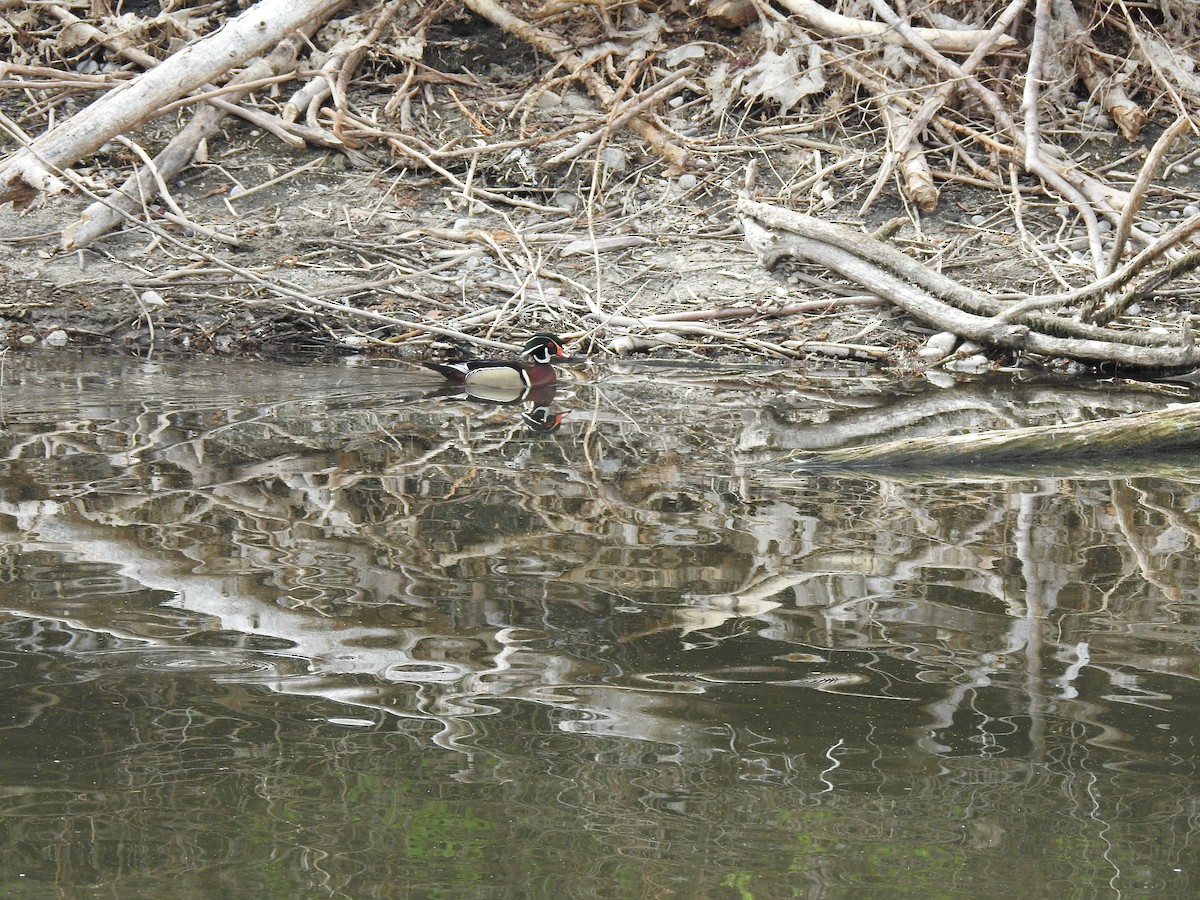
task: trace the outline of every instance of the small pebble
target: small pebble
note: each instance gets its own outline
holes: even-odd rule
[[[966,358],[953,360],[946,364],[945,368],[962,373],[975,374],[986,372],[990,367],[990,362],[987,357],[981,354],[977,354]]]
[[[1190,173],[1191,169],[1187,164],[1182,163],[1178,163],[1172,166],[1168,174],[1173,175],[1185,175]]]
[[[576,91],[567,91],[563,97],[563,103],[569,109],[584,112],[594,112],[596,108],[594,102],[586,95]]]
[[[1200,215],[1200,206],[1193,204],[1189,204],[1183,208],[1183,214],[1190,217],[1193,216]]]
[[[28,346],[37,342],[37,337],[30,334],[24,334],[19,339],[19,343]]]
[[[926,342],[921,351],[927,351],[931,354],[937,354],[932,358],[939,358],[950,354],[958,344],[958,336],[951,332],[943,332],[932,335]],[[918,350],[920,355],[925,359],[925,354]]]
[[[970,220],[971,224],[976,225],[982,225],[986,221],[986,217],[981,214],[976,214],[971,216]]]
[[[68,343],[69,339],[67,332],[61,329],[56,329],[48,334],[45,338],[43,343],[47,346],[52,347],[60,347],[64,346]]]
[[[684,192],[689,191],[696,187],[698,180],[696,175],[689,173],[684,173],[678,177],[676,184],[680,191]]]
[[[1098,223],[1098,230],[1102,233],[1112,231],[1113,227],[1112,223],[1107,219],[1101,219]]]
[[[622,172],[626,170],[628,166],[628,157],[625,151],[618,147],[608,146],[602,151],[600,160],[601,164],[605,169],[616,172]]]
[[[561,208],[569,212],[573,212],[581,206],[582,200],[580,196],[574,192],[562,190],[557,192],[552,196],[551,205]]]
[[[1158,233],[1163,229],[1160,223],[1151,220],[1143,221],[1140,226],[1143,231],[1153,234]]]

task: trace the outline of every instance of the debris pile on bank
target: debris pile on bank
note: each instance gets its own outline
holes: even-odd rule
[[[1095,6],[1057,0],[938,4],[905,17],[884,0],[722,0],[618,4],[484,0],[345,4],[344,0],[264,0],[244,10],[221,0],[189,6],[14,4],[0,14],[0,130],[10,151],[0,163],[0,200],[37,211],[0,221],[15,251],[0,269],[11,299],[1,310],[10,344],[57,335],[221,349],[270,344],[428,349],[431,342],[503,348],[547,327],[601,350],[857,357],[903,367],[1031,356],[1174,369],[1200,364],[1192,336],[1200,210],[1197,23],[1190,0]],[[64,296],[82,311],[112,310],[104,329],[70,322]],[[902,214],[884,242],[866,235]],[[816,238],[804,222],[835,229]]]

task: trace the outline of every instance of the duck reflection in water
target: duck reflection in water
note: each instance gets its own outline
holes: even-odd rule
[[[533,403],[522,415],[522,419],[530,430],[539,433],[547,433],[555,431],[561,424],[566,414],[562,412],[553,412],[548,405]]]
[[[559,427],[565,414],[552,412],[550,405],[556,393],[557,374],[551,361],[573,362],[565,352],[561,340],[553,334],[541,333],[533,336],[527,341],[517,361],[477,359],[446,363],[424,362],[424,366],[442,375],[451,383],[431,396],[475,399],[501,405],[529,403],[529,408],[521,417],[530,430],[541,433],[551,432]]]
[[[561,425],[566,414],[551,409],[558,387],[553,383],[517,390],[496,388],[492,386],[458,383],[444,386],[425,395],[426,399],[436,398],[480,401],[496,405],[528,405],[520,418],[530,430],[539,433],[551,433]]]

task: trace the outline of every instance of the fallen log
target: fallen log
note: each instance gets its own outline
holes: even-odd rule
[[[204,84],[228,73],[230,69],[276,44],[289,33],[326,18],[349,0],[262,0],[208,36],[189,45],[156,66],[106,93],[103,97],[0,162],[0,204],[10,202],[22,207],[27,206],[42,192],[56,192],[64,187],[57,173],[90,154],[118,134],[126,134],[157,115],[160,109]]]
[[[747,245],[758,254],[762,264],[769,269],[786,256],[827,268],[891,302],[915,318],[941,330],[995,347],[1034,353],[1051,358],[1065,357],[1093,364],[1113,364],[1121,367],[1180,371],[1200,366],[1200,349],[1186,332],[1174,337],[1090,326],[1062,316],[1009,316],[1002,302],[930,269],[895,248],[846,227],[742,196],[737,203]]]

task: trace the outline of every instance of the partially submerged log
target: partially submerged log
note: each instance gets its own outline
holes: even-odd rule
[[[1048,425],[941,437],[903,439],[870,446],[791,455],[787,461],[806,471],[828,468],[910,468],[929,469],[955,467],[975,469],[1014,465],[1083,464],[1095,461],[1164,455],[1200,449],[1200,402],[1107,420],[1065,425]]]

